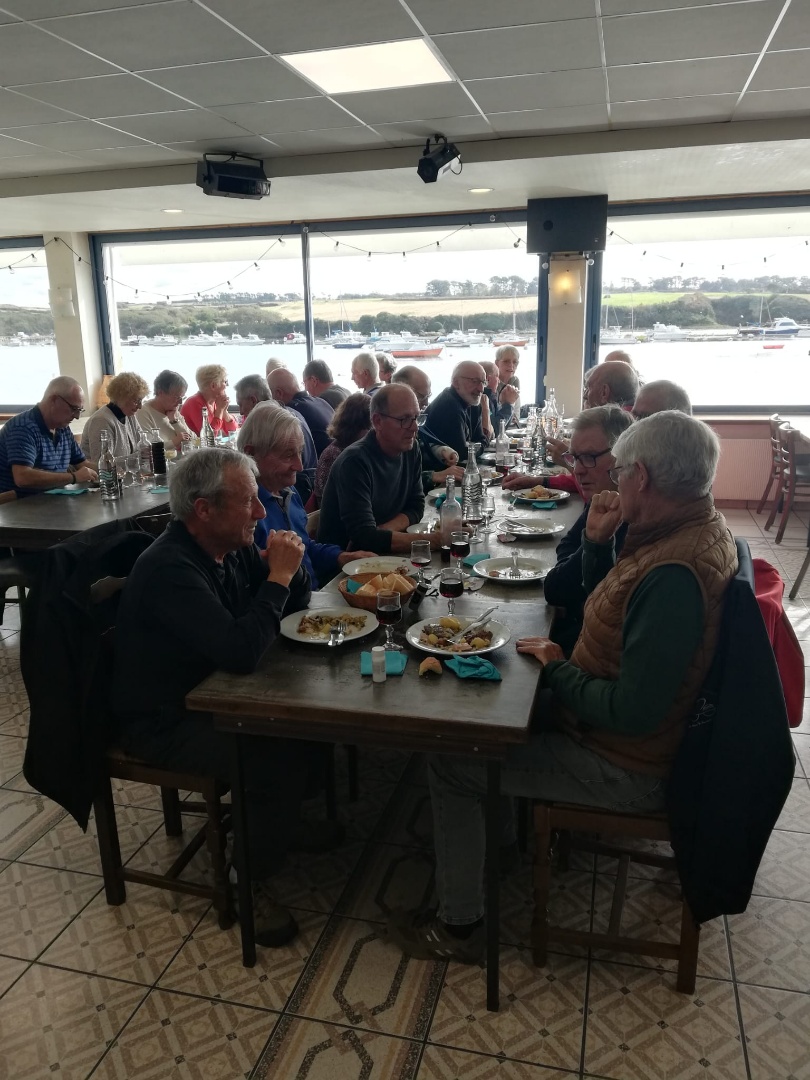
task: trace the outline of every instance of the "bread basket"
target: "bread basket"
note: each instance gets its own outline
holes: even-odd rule
[[[345,578],[340,581],[338,586],[341,596],[350,606],[372,612],[376,612],[377,602],[376,595],[365,595],[361,596],[348,591],[347,583],[350,579],[362,586],[379,575],[372,573],[358,573],[349,578]],[[401,601],[404,606],[416,588],[416,581],[408,576],[407,579],[411,584],[410,592],[401,594]]]

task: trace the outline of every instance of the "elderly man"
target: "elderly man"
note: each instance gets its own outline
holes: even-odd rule
[[[286,364],[282,359],[270,357],[266,363],[266,376],[268,376],[272,371],[280,369],[286,369]]]
[[[303,467],[299,473],[295,485],[304,504],[313,492],[315,471],[317,467],[318,454],[311,431],[304,417],[294,408],[286,406],[287,410],[298,419],[303,433],[304,443],[304,450],[302,459]],[[257,405],[268,403],[274,406],[285,407],[273,400],[267,381],[259,375],[248,375],[239,380],[234,388],[238,410],[245,419]]]
[[[623,407],[631,407],[638,393],[639,381],[636,372],[630,365],[622,361],[605,361],[590,370],[585,378],[583,390],[583,403],[587,408],[608,404],[617,404]]]
[[[84,399],[82,387],[75,379],[61,375],[49,382],[41,401],[30,409],[16,415],[7,421],[0,432],[0,493],[13,492],[20,498],[51,488],[64,487],[75,482],[94,481],[98,479],[94,463],[87,460],[68,425],[84,412]]]
[[[361,352],[353,359],[351,369],[351,377],[360,391],[372,396],[384,385],[380,378],[379,365],[374,353],[366,352]]]
[[[506,421],[507,426],[520,415],[519,382],[515,374],[520,363],[520,355],[517,347],[510,345],[503,345],[497,349],[494,362],[498,371],[499,379],[495,394],[495,413],[490,415],[491,424],[496,433],[499,429],[501,420]]]
[[[426,373],[414,365],[407,365],[394,374],[391,380],[392,384],[406,384],[414,391],[420,410],[426,410],[431,396],[431,381]],[[427,492],[438,485],[444,483],[449,475],[459,481],[463,476],[463,470],[457,465],[458,455],[449,447],[439,448],[444,450],[448,464],[446,468],[437,470],[430,468],[424,468],[422,474],[424,490]],[[423,455],[423,466],[430,458],[431,451],[428,444]],[[420,430],[420,447],[421,445],[421,428]]]
[[[389,354],[382,352],[377,352],[375,355],[379,366],[380,380],[386,384],[390,384],[393,376],[397,370],[397,363]]]
[[[692,412],[691,401],[688,394],[684,388],[669,380],[657,380],[646,384],[639,390],[631,411],[634,418],[638,420],[659,412],[670,410],[679,411],[691,416]]]
[[[295,611],[308,604],[311,582],[301,566],[304,545],[293,531],[271,532],[264,553],[253,544],[254,526],[266,515],[258,496],[253,461],[227,448],[213,448],[183,459],[173,472],[170,499],[173,520],[165,531],[139,558],[124,587],[117,619],[112,696],[122,747],[158,765],[229,779],[230,740],[214,728],[213,717],[185,712],[185,696],[204,678],[217,669],[240,674],[252,672],[277,633],[285,609]],[[323,848],[339,839],[339,832],[325,823],[314,825],[299,822],[299,808],[309,772],[320,755],[311,744],[289,740],[256,739],[245,755],[249,849],[252,869],[259,944],[280,947],[294,937],[298,928],[290,913],[274,901],[268,882],[283,863],[286,850]]]
[[[336,410],[343,400],[349,396],[350,391],[334,382],[332,372],[329,366],[323,360],[314,360],[307,363],[303,369],[302,380],[305,390],[313,397],[321,398]]]
[[[421,519],[425,502],[421,474],[421,455],[416,437],[419,408],[414,392],[407,385],[393,384],[383,388],[372,398],[370,410],[372,429],[364,438],[344,449],[334,462],[323,494],[318,540],[347,549],[351,547],[368,549],[380,554],[409,552],[413,537],[405,530]],[[430,535],[431,546],[440,547],[440,537],[438,533]]]
[[[588,598],[582,633],[568,662],[557,645],[542,637],[518,640],[518,652],[542,664],[542,684],[550,693],[539,728],[527,745],[509,749],[500,775],[503,794],[646,812],[661,812],[665,804],[665,784],[683,732],[715,652],[726,587],[738,567],[734,540],[709,495],[719,455],[719,442],[707,425],[678,412],[662,412],[630,426],[613,445],[614,477],[619,489],[594,495],[586,524],[583,575]],[[429,769],[434,818],[438,913],[403,914],[392,919],[388,933],[409,955],[476,963],[483,953],[483,899],[485,766],[447,757],[433,757]],[[613,538],[622,520],[629,524],[624,546],[617,560]],[[512,824],[505,828],[504,842],[515,842]]]
[[[462,459],[467,459],[467,442],[478,442],[482,448],[488,443],[482,424],[481,400],[486,382],[485,372],[480,365],[472,361],[461,361],[453,370],[450,387],[441,392],[428,408],[425,423],[420,431],[422,445],[429,448],[438,460],[446,461],[448,448]]]
[[[311,396],[307,391],[302,389],[295,375],[287,370],[279,369],[268,373],[267,382],[273,398],[286,408],[292,408],[303,417],[309,427],[318,457],[332,440],[326,431],[334,415],[334,408],[323,399]]]

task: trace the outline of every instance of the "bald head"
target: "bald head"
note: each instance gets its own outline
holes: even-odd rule
[[[284,369],[286,366],[283,360],[276,358],[269,358],[266,364],[266,375],[275,370],[280,369]]]
[[[467,405],[479,405],[486,382],[486,374],[481,365],[473,361],[461,361],[453,370],[451,385]]]
[[[267,382],[274,399],[286,405],[301,389],[296,376],[290,371],[286,369],[274,369],[267,374]]]
[[[73,420],[77,419],[84,409],[84,394],[82,386],[74,378],[67,376],[58,376],[49,382],[46,388],[42,399],[39,403],[40,412],[45,422],[51,430],[66,426]]]
[[[420,408],[425,408],[429,402],[431,394],[431,381],[426,373],[414,365],[407,365],[394,374],[391,380],[392,385],[399,384],[404,384],[410,387],[416,395]]]
[[[594,407],[607,404],[625,405],[634,403],[638,390],[638,377],[634,369],[624,362],[612,361],[601,363],[591,370],[586,377],[584,387],[583,400],[586,407]]]
[[[660,412],[669,411],[678,411],[690,416],[692,415],[691,401],[685,389],[679,385],[669,380],[657,380],[646,384],[640,389],[633,405],[632,414],[635,419],[639,420]]]

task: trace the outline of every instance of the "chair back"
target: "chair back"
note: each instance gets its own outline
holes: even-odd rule
[[[796,464],[797,442],[800,436],[798,429],[794,428],[788,423],[783,423],[780,427],[780,457],[783,476],[786,482],[796,479]]]
[[[316,510],[307,515],[306,530],[310,539],[316,540],[317,538],[321,512],[320,510]]]
[[[769,417],[769,432],[772,458],[772,462],[776,469],[781,472],[782,452],[782,434],[780,429],[784,423],[777,413]]]

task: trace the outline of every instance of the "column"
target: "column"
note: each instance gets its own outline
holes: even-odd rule
[[[564,406],[566,418],[576,414],[581,410],[586,320],[586,285],[588,268],[585,256],[557,254],[549,257],[549,291],[546,390],[554,386],[558,406]]]

